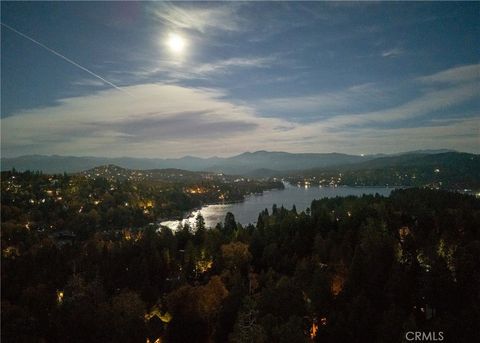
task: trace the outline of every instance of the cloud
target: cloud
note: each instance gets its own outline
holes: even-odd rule
[[[223,120],[215,116],[214,112],[204,111],[193,111],[189,112],[178,112],[173,115],[165,116],[162,112],[152,113],[138,118],[128,119],[116,123],[106,122],[102,123],[94,122],[90,123],[92,128],[96,131],[113,130],[119,133],[125,140],[133,142],[141,142],[145,141],[156,140],[160,137],[163,139],[173,139],[181,137],[185,137],[199,139],[204,138],[213,139],[227,135],[234,135],[238,133],[252,131],[257,127],[256,123],[250,121],[229,119]],[[215,118],[208,118],[212,113]]]
[[[80,79],[71,83],[75,86],[88,87],[104,87],[106,86],[104,82],[98,80],[92,79]]]
[[[225,72],[231,70],[231,68],[268,68],[276,61],[276,57],[270,56],[272,57],[261,57],[245,58],[239,57],[221,60],[211,63],[200,64],[192,68],[194,74],[205,75],[213,73],[221,72]]]
[[[239,31],[242,27],[240,18],[235,14],[239,5],[232,4],[220,5],[209,7],[194,7],[188,8],[183,5],[174,5],[170,3],[155,3],[152,12],[155,18],[170,27],[177,29],[183,29],[194,30],[202,33],[213,30],[232,31]]]
[[[343,90],[306,96],[266,99],[260,102],[259,108],[275,113],[288,113],[287,119],[295,119],[295,113],[312,113],[309,124],[296,126],[295,131],[301,126],[305,134],[304,145],[315,144],[322,146],[322,138],[329,139],[337,149],[347,151],[356,151],[360,148],[367,152],[382,152],[403,151],[420,147],[439,148],[446,147],[478,153],[480,148],[480,108],[476,107],[476,112],[461,114],[460,110],[464,104],[480,100],[480,85],[477,81],[478,75],[476,66],[465,66],[448,69],[438,73],[414,79],[397,88],[383,86],[370,83],[353,86]],[[403,88],[417,92],[414,96],[402,101],[395,99],[397,93],[401,93]],[[379,110],[359,112],[359,108],[377,106],[384,105]],[[318,132],[310,137],[307,132]],[[417,122],[417,126],[412,123],[413,119]]]
[[[247,137],[275,134],[274,127],[289,125],[278,119],[258,118],[251,108],[226,101],[223,91],[201,88],[191,88],[161,84],[144,84],[125,88],[132,94],[133,99],[113,90],[102,90],[88,96],[62,99],[54,106],[23,111],[1,120],[2,138],[2,152],[12,155],[38,153],[79,154],[113,156],[125,155],[136,156],[176,156],[183,153],[195,153],[200,154],[220,152],[226,148],[243,150],[242,141]]]
[[[378,111],[356,114],[336,121],[335,126],[342,122],[352,124],[375,122],[381,122],[385,123],[430,115],[431,119],[435,119],[435,112],[447,110],[470,101],[475,100],[480,101],[479,65],[469,65],[465,66],[451,68],[434,74],[421,77],[414,79],[413,81],[429,85],[428,89],[418,89],[419,95],[414,99],[396,107]]]
[[[417,78],[417,80],[423,83],[432,85],[433,84],[455,84],[469,82],[480,82],[480,64],[472,64],[470,65],[460,66],[452,68],[430,75]]]
[[[381,110],[370,112],[353,114],[349,114],[344,116],[338,116],[330,120],[331,124],[338,127],[340,125],[355,125],[373,123],[386,123],[391,122],[424,116],[438,111],[448,109],[478,97],[479,93],[478,85],[471,84],[467,84],[459,87],[436,90],[432,90],[425,93],[410,101],[398,106]]]
[[[263,109],[272,113],[286,113],[291,117],[295,114],[305,117],[305,115],[310,115],[310,120],[317,118],[325,118],[337,115],[349,113],[360,108],[370,108],[373,106],[379,106],[385,103],[391,96],[391,90],[387,87],[380,87],[373,83],[364,83],[333,92],[324,92],[302,96],[273,98],[261,100],[258,104],[259,108]]]
[[[257,104],[259,108],[277,115],[282,114],[294,121],[297,114],[301,118],[307,118],[311,121],[321,120],[326,125],[337,130],[344,126],[353,126],[366,125],[374,123],[391,123],[430,115],[433,120],[435,112],[447,110],[476,99],[480,98],[480,86],[478,72],[478,65],[451,68],[434,74],[413,79],[397,86],[382,85],[371,83],[356,85],[334,92],[326,92],[303,96],[264,99]],[[400,94],[405,91],[411,92],[415,90],[415,95],[406,100],[401,100]],[[393,107],[391,103],[398,103]]]
[[[384,57],[396,57],[401,55],[404,54],[404,50],[398,47],[382,51],[381,56]]]
[[[125,88],[135,97],[131,98],[113,90],[102,90],[88,96],[62,99],[57,105],[20,112],[12,116],[1,120],[3,155],[42,154],[153,157],[174,157],[188,154],[201,156],[226,155],[267,148],[285,150],[310,151],[318,149],[328,151],[331,143],[337,141],[340,137],[331,135],[320,124],[310,125],[294,124],[278,118],[265,118],[258,116],[253,108],[225,100],[226,93],[219,90],[199,88],[191,88],[161,84],[144,84]]]
[[[186,61],[181,63],[177,61],[165,60],[156,61],[154,65],[148,68],[144,67],[138,70],[125,72],[121,72],[122,76],[132,77],[138,82],[145,82],[151,80],[156,80],[160,79],[164,82],[175,83],[180,81],[195,80],[207,80],[211,81],[215,76],[221,76],[248,69],[253,69],[268,68],[283,63],[276,54],[271,56],[262,56],[236,57],[218,60],[208,63],[202,63],[190,61]]]
[[[277,99],[267,99],[261,104],[294,110],[297,106],[315,110],[318,106],[337,111],[337,115],[318,117],[307,123],[295,122],[277,117],[264,117],[264,108],[257,104],[244,105],[228,99],[232,95],[218,89],[200,88],[151,83],[125,87],[134,97],[128,97],[113,89],[100,90],[90,95],[59,100],[55,106],[24,110],[1,120],[2,155],[8,156],[39,154],[152,157],[176,157],[184,155],[219,156],[257,150],[282,150],[294,152],[328,152],[365,153],[396,152],[416,148],[441,148],[445,147],[479,153],[479,113],[462,117],[458,115],[458,106],[466,102],[478,99],[478,84],[470,81],[467,73],[456,72],[452,69],[413,80],[413,84],[419,84],[417,97],[380,110],[361,112],[343,112],[342,102],[360,103],[363,98],[378,97],[381,103],[384,97],[391,103],[389,97],[382,93],[382,88],[374,84],[357,85],[338,92],[305,97]],[[422,127],[391,125],[412,118],[423,118]],[[426,80],[442,80],[442,88],[431,85],[423,90]],[[440,118],[434,114],[438,111],[446,111]],[[445,79],[453,81],[443,86]]]

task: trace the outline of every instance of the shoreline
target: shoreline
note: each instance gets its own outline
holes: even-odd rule
[[[236,204],[242,203],[253,197],[262,196],[268,193],[276,191],[282,191],[288,189],[304,189],[304,186],[293,185],[287,182],[286,183],[285,187],[281,189],[275,188],[266,190],[261,193],[251,193],[247,195],[241,200],[207,203],[188,210],[180,217],[168,218],[163,218],[156,221],[156,222],[159,227],[168,227],[173,230],[172,225],[162,225],[161,223],[175,222],[176,223],[187,221],[191,223],[195,220],[196,213],[202,209],[210,206]],[[400,189],[419,188],[428,188],[430,187],[398,186],[357,186],[342,185],[338,186],[320,186],[322,187],[314,186],[306,187],[306,189],[332,189],[330,190],[347,188],[354,189],[387,189],[391,191]],[[475,192],[468,193],[463,192],[463,190],[451,189],[442,189],[445,191],[468,194],[479,197]],[[357,197],[362,195],[353,195]],[[389,196],[381,195],[387,197]]]
[[[200,210],[205,207],[215,205],[224,205],[240,203],[244,202],[247,197],[254,196],[261,196],[265,193],[275,190],[284,190],[285,188],[272,188],[266,189],[261,192],[245,194],[242,199],[236,200],[224,201],[220,202],[206,203],[188,210],[184,212],[184,213],[181,217],[165,218],[160,218],[155,221],[159,226],[161,222],[176,221],[182,221],[188,219],[192,217],[192,213]]]
[[[195,218],[194,213],[201,210],[201,209],[209,206],[220,205],[225,205],[242,203],[246,201],[248,197],[262,196],[266,193],[274,191],[282,191],[291,188],[297,189],[298,188],[304,188],[294,184],[284,181],[285,187],[283,188],[274,188],[265,190],[260,193],[251,193],[244,196],[242,200],[235,200],[219,202],[210,203],[206,203],[200,206],[198,206],[186,211],[181,217],[165,218],[158,219],[156,222],[159,228],[164,227],[168,227],[173,230],[175,230],[167,225],[163,225],[160,223],[173,222],[179,223],[186,220],[190,220]],[[339,186],[323,186],[318,188],[332,189],[341,188],[350,188],[354,189],[363,188],[387,188],[389,189],[406,188],[408,187],[393,186],[395,187],[387,186],[354,186],[343,185]]]

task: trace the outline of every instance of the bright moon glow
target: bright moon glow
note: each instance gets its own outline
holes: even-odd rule
[[[186,44],[186,42],[184,38],[177,34],[170,34],[166,42],[166,44],[170,50],[174,53],[179,54],[183,52],[185,48]]]

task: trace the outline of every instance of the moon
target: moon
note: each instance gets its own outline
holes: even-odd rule
[[[170,33],[166,41],[166,45],[171,52],[175,54],[182,54],[185,50],[187,43],[185,39],[181,36],[180,35],[175,33]]]

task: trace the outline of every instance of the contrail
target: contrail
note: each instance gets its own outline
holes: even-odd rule
[[[131,96],[133,95],[109,81],[79,64],[63,55],[34,39],[4,23],[0,23],[0,24],[12,31],[25,38],[42,47],[48,51],[77,67],[88,73],[98,79],[120,91],[121,91]]]

